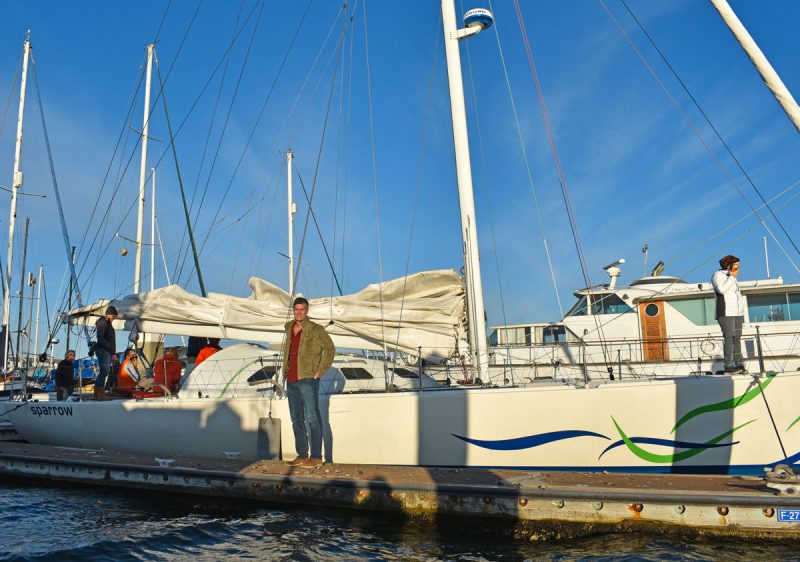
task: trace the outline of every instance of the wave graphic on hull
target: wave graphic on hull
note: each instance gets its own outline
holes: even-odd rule
[[[467,443],[490,450],[507,451],[527,449],[554,442],[581,437],[596,437],[611,440],[607,436],[594,432],[582,430],[563,430],[535,435],[501,440],[480,440],[454,434],[450,434]]]
[[[721,448],[730,447],[739,443],[739,441],[727,443],[697,443],[647,437],[628,437],[630,442],[636,444],[645,444],[658,445],[682,449],[696,449]],[[619,440],[610,445],[599,455],[598,460],[609,451],[618,447],[625,445],[625,440]]]

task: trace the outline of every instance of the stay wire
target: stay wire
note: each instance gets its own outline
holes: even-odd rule
[[[336,65],[331,76],[331,82],[329,90],[328,100],[323,122],[323,126],[320,139],[311,190],[308,200],[309,208],[312,207],[318,180],[325,139],[334,94],[340,56],[336,57]],[[294,278],[299,280],[303,256],[311,214],[312,213],[308,213],[304,222],[303,233],[301,239],[301,243],[296,262]],[[343,24],[337,47],[340,55],[341,55],[346,25],[346,20]],[[287,312],[287,316],[291,311],[291,307]]]
[[[179,45],[175,55],[172,60],[165,79],[164,83],[168,82],[182,51],[186,41],[194,25],[204,0],[200,0],[196,8]],[[121,177],[114,190],[110,199],[102,220],[101,225],[105,224],[110,217],[110,213],[117,193],[121,185]],[[88,263],[89,257],[96,242],[104,237],[104,235],[94,237],[85,255],[79,271],[79,275]],[[123,172],[123,177],[130,165],[141,140],[141,135],[137,140]],[[153,112],[162,93],[159,91],[147,115],[147,123],[152,118]],[[78,254],[83,253],[83,244],[90,228],[91,221],[87,221],[87,228],[81,243]],[[167,148],[162,155],[167,153]]]
[[[18,61],[18,65],[10,87],[2,122],[0,122],[0,136],[2,136],[10,109],[11,104],[15,93],[17,89],[16,86],[20,77],[24,55],[21,55]]]
[[[712,158],[724,176],[735,189],[750,209],[755,212],[755,208],[713,150],[690,120],[688,116],[675,99],[636,45],[613,14],[602,0],[598,0],[600,4],[648,71],[665,94],[670,102],[699,141]],[[800,269],[757,211],[755,216],[797,272],[800,273]]]
[[[334,268],[333,262],[329,253],[315,214],[307,191],[301,175],[299,171],[299,167],[295,166],[295,170],[308,206],[308,212],[312,219],[316,230],[320,239],[326,258],[332,273],[332,275],[340,296],[342,296],[343,292]]]
[[[511,84],[497,23],[496,21],[493,27],[508,94],[520,148],[525,166],[528,182],[536,213],[549,270],[555,294],[561,317],[563,318],[564,312],[559,293],[555,272],[552,261],[536,188],[529,160]],[[476,107],[476,116],[482,161],[484,161],[484,176],[486,173],[483,144],[480,132],[480,125]],[[474,81],[470,67],[470,79],[473,84],[473,96],[477,96],[474,92]],[[467,52],[468,62],[470,59],[470,51],[467,45]],[[494,10],[491,0],[489,0],[490,10]],[[500,275],[498,265],[498,280]],[[492,234],[494,244],[494,230]]]
[[[550,150],[553,159],[567,214],[583,277],[590,295],[594,295],[589,272],[578,231],[577,223],[555,140],[549,116],[544,99],[543,92],[536,67],[526,28],[518,0],[514,0],[514,5],[529,65],[534,82],[541,113]],[[606,368],[611,369],[606,347],[601,345]],[[605,339],[601,325],[597,323],[597,315],[592,315],[603,340]]]
[[[256,3],[249,13],[237,34],[229,44],[219,61],[194,100],[180,124],[175,130],[174,135],[176,139],[184,127],[216,75],[240,35],[253,15],[258,4]],[[136,204],[135,200],[119,222],[118,227],[119,229],[132,211]],[[154,167],[158,168],[160,164],[170,151],[169,146],[163,150]],[[125,174],[135,154],[135,151],[138,146],[139,139],[134,147],[130,157],[123,172]],[[94,266],[91,270],[90,276],[96,271],[100,264],[100,258],[97,259]],[[177,53],[165,80],[165,84],[169,79],[169,75],[178,57]],[[88,256],[79,270],[79,277],[83,271],[84,267],[88,266]],[[113,241],[113,237],[100,254],[101,257]]]
[[[376,237],[378,259],[379,275],[379,286],[381,321],[381,337],[384,347],[384,358],[386,356],[385,314],[384,305],[383,280],[379,201],[375,138],[374,115],[373,106],[371,72],[369,58],[368,24],[367,17],[367,2],[364,0],[363,5],[363,21],[365,48],[365,61],[367,82],[369,114],[371,153],[372,159],[373,190],[375,203]]]
[[[237,79],[234,88],[214,154],[210,166],[207,178],[193,222],[197,222],[202,211],[205,200],[225,137],[233,110],[236,101],[252,50],[255,38],[259,28],[266,0],[261,0],[258,14],[249,39],[247,47]],[[227,193],[227,189],[222,199],[223,203]],[[221,207],[222,203],[221,201],[217,208]],[[204,244],[201,245],[201,251]]]
[[[795,250],[800,256],[800,250],[794,241],[792,236],[788,233],[784,226],[764,197],[762,193],[723,137],[686,84],[681,78],[664,53],[658,46],[640,21],[636,16],[628,5],[625,0],[621,0],[621,2],[667,67],[686,93],[705,120],[727,152],[758,196]]]

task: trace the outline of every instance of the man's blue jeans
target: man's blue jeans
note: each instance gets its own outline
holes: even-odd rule
[[[95,351],[99,365],[99,373],[96,378],[95,382],[95,386],[99,388],[105,386],[107,378],[110,372],[111,360],[111,354],[108,350],[101,348],[97,348]]]
[[[319,386],[319,380],[307,378],[287,383],[287,393],[297,455],[303,458],[308,457],[310,443],[311,458],[322,459],[322,425],[318,402]]]

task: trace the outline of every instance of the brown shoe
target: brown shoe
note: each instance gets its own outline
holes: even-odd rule
[[[324,461],[321,459],[313,458],[309,458],[304,460],[302,466],[309,468],[315,468],[320,467],[324,465]]]
[[[287,463],[290,466],[301,466],[305,464],[309,459],[306,457],[302,457],[298,456],[293,460]]]

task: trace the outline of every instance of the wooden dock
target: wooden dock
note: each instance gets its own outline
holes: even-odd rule
[[[779,495],[765,486],[764,479],[749,477],[545,472],[501,470],[401,467],[333,464],[314,469],[290,467],[281,461],[246,462],[241,460],[180,457],[165,459],[143,454],[104,450],[88,450],[16,443],[0,443],[0,476],[119,487],[257,501],[392,512],[424,520],[458,520],[460,525],[473,523],[482,528],[495,527],[524,540],[559,538],[603,532],[632,530],[699,536],[718,536],[796,540],[800,537],[800,520],[782,521],[800,514],[800,495]]]

